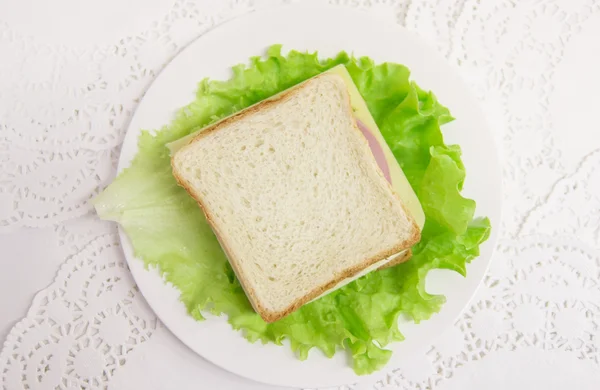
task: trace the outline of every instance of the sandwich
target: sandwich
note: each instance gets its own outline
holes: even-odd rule
[[[345,67],[341,65],[194,133],[170,145],[172,170],[177,181],[196,201],[206,216],[254,310],[267,322],[273,322],[295,311],[303,305],[335,290],[369,272],[397,264],[410,259],[410,248],[419,241],[424,221],[424,213],[415,194],[386,143]]]
[[[479,255],[479,247],[490,235],[490,220],[474,218],[475,202],[460,195],[466,174],[458,145],[445,145],[440,127],[454,118],[432,93],[417,87],[405,66],[392,63],[376,64],[367,57],[354,58],[343,51],[330,59],[292,50],[284,56],[279,45],[270,47],[265,57],[252,57],[247,65],[237,65],[229,80],[202,80],[194,100],[180,110],[171,123],[154,131],[141,131],[136,157],[103,192],[92,201],[101,219],[119,222],[137,257],[180,291],[179,298],[190,317],[202,322],[207,314],[226,315],[233,328],[241,331],[246,340],[280,344],[286,339],[301,361],[316,347],[329,358],[344,348],[356,374],[365,375],[383,368],[392,355],[386,346],[403,338],[396,320],[400,314],[419,323],[440,310],[445,297],[426,293],[425,278],[431,269],[446,268],[465,274],[467,264]],[[333,291],[367,272],[360,280]],[[393,266],[410,258],[408,266]],[[431,228],[422,228],[426,216]],[[286,317],[282,316],[311,301]],[[259,102],[259,96],[273,96]]]

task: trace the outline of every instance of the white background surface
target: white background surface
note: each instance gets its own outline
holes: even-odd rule
[[[193,38],[223,20],[258,7],[269,7],[278,1],[170,1],[134,2],[87,2],[84,8],[69,0],[51,2],[6,0],[0,3],[0,280],[0,333],[10,332],[0,356],[0,381],[6,389],[37,388],[138,388],[153,389],[184,388],[267,389],[233,376],[205,362],[183,347],[155,320],[120,262],[109,262],[119,254],[112,226],[95,221],[86,200],[111,179],[121,139],[133,109],[159,69]],[[600,198],[600,133],[595,119],[600,85],[600,4],[593,0],[503,0],[343,1],[332,1],[335,6],[359,8],[401,24],[429,40],[458,69],[479,97],[504,154],[505,210],[497,257],[480,291],[463,317],[420,355],[386,374],[381,382],[360,386],[378,389],[499,389],[564,388],[596,389],[599,382],[600,259]]]

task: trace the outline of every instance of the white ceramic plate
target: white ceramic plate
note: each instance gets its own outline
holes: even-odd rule
[[[119,171],[127,167],[137,151],[137,139],[141,129],[156,129],[170,122],[177,109],[193,101],[197,82],[204,78],[228,79],[232,65],[247,62],[249,57],[264,54],[267,47],[279,42],[287,49],[319,51],[322,57],[334,55],[341,50],[369,56],[378,62],[390,61],[405,64],[412,70],[412,78],[423,88],[433,90],[443,104],[447,105],[457,120],[442,127],[447,142],[460,144],[464,152],[464,161],[468,171],[464,194],[475,199],[478,205],[477,214],[490,217],[494,229],[491,237],[482,247],[481,256],[469,266],[467,279],[449,271],[432,271],[427,280],[428,292],[446,294],[447,302],[440,313],[418,325],[402,321],[401,328],[407,340],[391,345],[393,355],[388,366],[394,367],[403,359],[426,347],[456,319],[475,292],[490,262],[500,220],[501,196],[501,178],[493,140],[477,103],[457,74],[437,53],[412,34],[396,25],[386,23],[360,11],[331,7],[285,6],[246,15],[216,28],[198,39],[173,60],[160,74],[142,100],[131,122],[122,149]],[[251,344],[227,324],[225,318],[211,317],[203,322],[194,321],[186,312],[184,306],[178,299],[179,291],[165,283],[155,270],[145,270],[141,260],[134,258],[131,245],[126,235],[121,231],[124,252],[134,277],[142,293],[158,316],[180,340],[206,359],[231,372],[257,381],[275,385],[307,388],[324,387],[373,380],[373,376],[358,378],[350,367],[346,353],[340,352],[330,360],[314,349],[306,362],[300,362],[286,346]]]

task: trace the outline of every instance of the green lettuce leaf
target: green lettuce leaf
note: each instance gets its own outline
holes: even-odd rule
[[[342,348],[349,351],[356,373],[367,374],[384,367],[392,353],[384,348],[391,342],[404,339],[397,326],[397,319],[402,313],[417,322],[428,318],[442,307],[445,297],[427,294],[424,287],[426,274],[433,268],[450,269],[465,275],[467,264],[479,254],[479,245],[489,236],[490,226],[488,219],[473,220],[475,202],[461,196],[460,191],[465,179],[465,169],[460,158],[460,147],[444,145],[440,126],[453,119],[448,110],[438,102],[432,93],[424,91],[410,80],[410,71],[402,65],[387,63],[377,65],[368,58],[354,58],[343,52],[332,58],[320,60],[317,55],[293,51],[283,57],[279,46],[272,46],[264,58],[252,58],[249,66],[236,65],[232,79],[225,81],[202,80],[199,85],[196,99],[178,113],[174,122],[153,134],[144,131],[139,140],[139,151],[132,163],[94,202],[100,218],[119,222],[130,237],[137,257],[150,266],[157,266],[166,279],[181,291],[181,300],[194,318],[202,320],[207,312],[227,315],[232,328],[242,330],[248,340],[280,344],[286,338],[300,359],[306,359],[310,349],[317,347],[329,357]],[[373,272],[271,324],[267,324],[254,312],[203,215],[193,200],[176,183],[171,173],[169,153],[165,145],[213,122],[284,90],[338,64],[345,64],[393,152],[422,203],[426,219],[421,241],[413,249],[413,259],[390,269]]]

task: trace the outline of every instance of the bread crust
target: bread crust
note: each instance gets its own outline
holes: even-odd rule
[[[402,253],[392,260],[379,267],[378,270],[381,270],[389,268],[405,262],[409,260],[412,256],[412,249],[408,249]]]
[[[251,304],[256,312],[268,323],[274,322],[292,313],[305,304],[318,297],[344,280],[352,277],[366,268],[382,260],[409,248],[420,240],[420,230],[415,220],[391,185],[385,178],[369,148],[368,142],[360,130],[352,113],[350,104],[348,104],[348,114],[352,119],[353,128],[364,142],[364,147],[369,149],[368,161],[374,165],[381,179],[390,190],[402,207],[411,225],[412,235],[404,241],[390,248],[383,250],[376,255],[355,266],[346,269],[333,276],[329,282],[315,288],[280,311],[272,311],[263,306],[252,287],[247,280],[224,236],[215,222],[210,212],[205,206],[201,195],[195,192],[192,188],[179,173],[175,166],[176,156],[190,145],[231,123],[239,120],[287,100],[311,83],[320,78],[329,76],[336,78],[346,86],[340,76],[325,73],[314,77],[270,98],[264,100],[216,123],[203,130],[172,156],[171,163],[173,174],[178,184],[186,190],[196,201],[206,217],[209,224],[217,237]],[[393,260],[394,265],[409,258],[401,255],[401,260]],[[344,87],[346,98],[350,102],[350,96]]]

